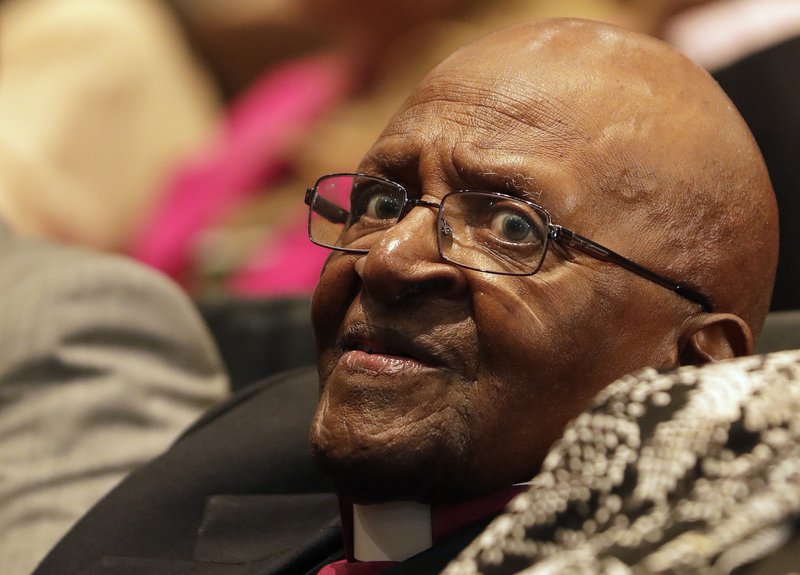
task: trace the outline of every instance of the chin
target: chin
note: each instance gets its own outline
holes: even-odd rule
[[[318,412],[311,429],[310,440],[310,452],[315,463],[331,480],[337,493],[355,503],[363,504],[393,501],[416,501],[422,503],[444,502],[462,499],[471,495],[474,490],[463,484],[463,479],[471,476],[464,472],[463,465],[466,459],[462,446],[455,447],[440,434],[421,438],[410,437],[404,441],[383,441],[367,433],[360,436],[344,426],[332,429],[323,425],[324,416]]]
[[[315,463],[333,483],[336,493],[354,503],[364,504],[404,500],[424,502],[430,498],[433,479],[430,475],[419,470],[401,469],[397,462],[389,453],[370,457],[370,452],[350,452],[332,448],[325,442],[318,442],[312,435],[311,444],[311,454]]]

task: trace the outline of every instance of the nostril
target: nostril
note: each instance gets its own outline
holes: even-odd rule
[[[418,296],[430,292],[445,291],[449,288],[450,282],[446,279],[442,278],[433,279],[414,283],[404,286],[398,295],[398,299]]]

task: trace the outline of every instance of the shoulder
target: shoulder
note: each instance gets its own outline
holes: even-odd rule
[[[28,417],[45,418],[46,408],[56,410],[65,398],[80,396],[57,421],[87,435],[89,428],[103,430],[102,419],[81,419],[81,413],[104,412],[113,408],[129,414],[132,431],[144,425],[162,438],[167,430],[170,441],[203,411],[226,396],[228,385],[222,360],[211,335],[191,300],[167,277],[124,257],[24,238],[14,238],[0,245],[0,379],[6,396],[17,398],[16,406]],[[36,391],[39,402],[22,401]],[[159,447],[149,455],[163,449],[167,442],[159,440]]]
[[[203,371],[220,371],[221,365],[217,350],[195,306],[176,284],[161,274],[124,257],[25,238],[13,238],[4,240],[0,249],[0,290],[4,295],[0,304],[0,321],[7,336],[19,344],[19,348],[27,353],[40,349],[53,349],[76,344],[95,346],[102,340],[120,350],[125,349],[120,344],[132,345],[136,348],[173,354],[179,363],[184,363],[184,355],[201,358]],[[12,353],[8,347],[0,353]]]

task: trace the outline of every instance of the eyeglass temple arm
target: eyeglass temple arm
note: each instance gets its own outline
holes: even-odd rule
[[[308,188],[305,195],[304,202],[311,207],[314,211],[327,220],[336,224],[345,224],[350,213],[338,205],[326,199],[322,196],[316,193],[315,188]]]
[[[712,308],[707,298],[702,293],[673,281],[650,270],[585,237],[579,235],[569,229],[559,225],[551,224],[550,237],[555,240],[584,253],[596,259],[613,263],[678,294],[683,297],[699,305],[704,312],[711,312]]]

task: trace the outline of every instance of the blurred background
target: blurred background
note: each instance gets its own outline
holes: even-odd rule
[[[228,297],[257,298],[309,294],[326,253],[306,242],[303,192],[321,173],[353,170],[390,115],[425,72],[456,47],[496,28],[538,16],[575,16],[603,20],[654,34],[670,41],[716,75],[751,124],[766,154],[784,214],[796,212],[794,156],[798,129],[797,74],[792,41],[800,29],[800,3],[796,0],[492,0],[435,0],[395,2],[347,0],[1,0],[0,17],[0,214],[16,231],[128,254],[169,274],[197,299]],[[799,308],[795,289],[783,288],[792,273],[785,260],[795,254],[797,241],[784,224],[783,257],[774,308]],[[769,52],[779,46],[788,56]]]

